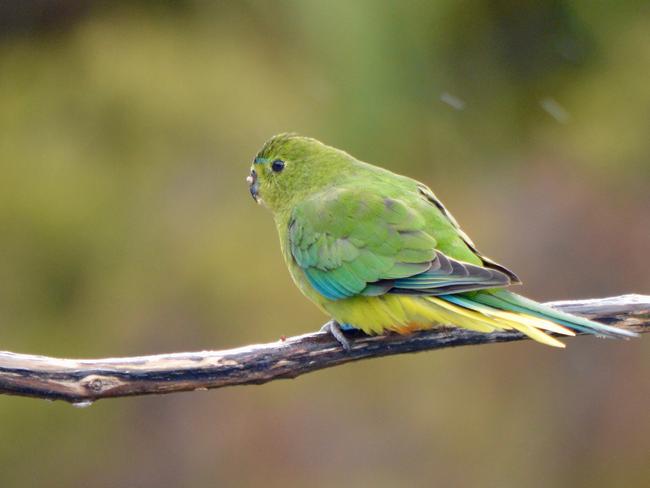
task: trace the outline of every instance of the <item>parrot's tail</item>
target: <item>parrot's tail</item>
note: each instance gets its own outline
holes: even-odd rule
[[[573,336],[577,332],[612,338],[625,338],[638,337],[636,333],[619,328],[598,323],[588,319],[559,311],[506,290],[492,290],[468,294],[443,295],[436,297],[440,302],[444,301],[467,312],[479,315],[481,322],[486,321],[497,329],[515,329],[537,341],[555,347],[566,347],[563,343],[548,335],[545,331],[569,336]]]

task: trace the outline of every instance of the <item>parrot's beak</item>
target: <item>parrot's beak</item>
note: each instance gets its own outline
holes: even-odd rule
[[[258,194],[259,188],[259,184],[257,180],[257,175],[255,171],[256,170],[252,170],[250,175],[246,179],[249,186],[249,190],[254,200],[259,203]]]

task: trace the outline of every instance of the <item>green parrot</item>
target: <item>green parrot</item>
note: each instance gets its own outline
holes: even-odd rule
[[[252,197],[272,211],[278,230],[282,252],[292,278],[302,293],[333,319],[325,326],[347,350],[351,346],[341,330],[359,329],[367,334],[377,334],[389,331],[405,334],[415,331],[450,325],[487,333],[497,330],[516,330],[541,343],[557,347],[565,345],[546,332],[572,336],[577,331],[608,337],[634,337],[634,333],[557,311],[505,289],[521,282],[513,272],[482,255],[452,216],[427,186],[415,180],[360,161],[345,152],[326,145],[314,139],[293,134],[280,134],[267,141],[255,158],[247,179]]]

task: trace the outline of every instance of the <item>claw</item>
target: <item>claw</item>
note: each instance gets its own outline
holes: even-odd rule
[[[339,323],[335,320],[331,320],[323,325],[320,330],[322,332],[327,332],[331,334],[342,347],[346,352],[350,352],[352,348],[350,341],[344,336],[343,332]]]

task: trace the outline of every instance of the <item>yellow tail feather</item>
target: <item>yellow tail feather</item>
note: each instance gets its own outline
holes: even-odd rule
[[[542,329],[566,335],[575,335],[572,331],[546,320],[512,312],[507,312],[481,306],[479,311],[464,308],[435,297],[428,298],[437,305],[445,308],[465,317],[492,325],[494,329],[501,330],[507,330],[514,329],[526,335],[532,339],[550,346],[564,348],[564,344],[541,330]],[[458,321],[452,321],[452,324],[456,325]],[[457,324],[463,327],[467,326],[463,324]]]

